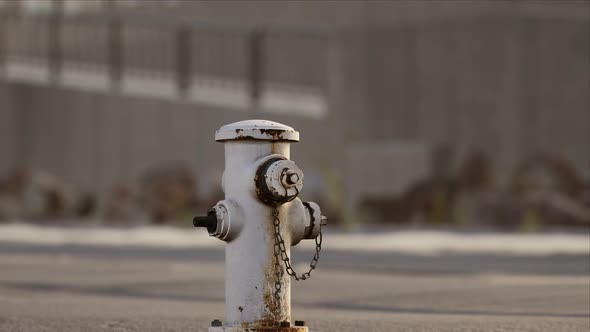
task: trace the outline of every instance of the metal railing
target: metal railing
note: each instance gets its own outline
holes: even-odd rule
[[[47,83],[61,84],[66,67],[104,75],[109,90],[120,93],[126,77],[170,81],[177,97],[185,97],[201,85],[238,86],[245,91],[250,105],[257,105],[270,86],[286,86],[292,91],[313,91],[317,94],[322,94],[326,91],[328,31],[317,27],[267,26],[221,22],[207,22],[133,14],[107,10],[96,13],[68,15],[58,8],[49,12],[35,15],[24,15],[17,12],[0,12],[0,67],[6,73],[8,64],[12,62],[40,65],[46,72]]]

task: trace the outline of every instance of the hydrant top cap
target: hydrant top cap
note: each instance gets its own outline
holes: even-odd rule
[[[219,142],[234,140],[256,140],[299,142],[299,133],[291,127],[276,122],[265,120],[246,120],[229,124],[221,127],[215,134],[215,140]]]

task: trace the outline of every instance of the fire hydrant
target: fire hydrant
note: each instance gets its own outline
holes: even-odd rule
[[[225,305],[226,315],[225,323],[214,319],[208,332],[238,332],[255,331],[308,332],[305,321],[291,321],[290,288],[291,276],[298,280],[305,280],[316,267],[320,255],[322,237],[321,228],[327,222],[318,205],[312,202],[303,202],[298,197],[303,185],[304,175],[300,168],[290,159],[290,143],[299,141],[299,133],[292,128],[282,124],[265,120],[248,120],[222,126],[215,134],[216,141],[225,143],[225,168],[221,184],[226,198],[214,206],[205,217],[195,217],[193,221],[195,227],[205,227],[210,235],[226,242],[225,255]],[[304,239],[315,239],[316,249],[308,270],[300,276],[294,271],[290,259],[290,248]]]

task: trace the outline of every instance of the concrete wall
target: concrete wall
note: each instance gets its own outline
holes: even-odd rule
[[[227,123],[250,118],[266,118],[287,123],[301,131],[302,141],[293,146],[292,155],[302,168],[315,169],[322,161],[322,150],[317,148],[326,122],[251,112],[243,112],[150,99],[116,96],[57,88],[16,84],[11,87],[13,98],[19,98],[18,108],[7,108],[1,112],[3,119],[18,111],[24,125],[17,138],[10,136],[14,145],[2,139],[3,160],[12,161],[2,165],[5,169],[15,164],[15,150],[20,157],[23,165],[47,171],[56,175],[81,190],[105,192],[115,184],[135,185],[140,176],[155,167],[173,163],[184,163],[190,166],[198,176],[202,191],[206,191],[218,186],[223,168],[223,144],[213,142],[215,130]],[[3,127],[9,122],[2,122]]]
[[[459,157],[473,149],[481,150],[492,157],[495,169],[501,181],[505,181],[518,164],[538,153],[545,153],[564,158],[574,164],[586,177],[590,176],[590,108],[588,96],[590,78],[588,41],[590,28],[588,20],[555,19],[511,17],[478,17],[416,25],[376,26],[369,33],[370,38],[368,106],[372,140],[416,140],[453,147]]]
[[[550,153],[569,159],[586,177],[590,176],[590,109],[588,97],[590,74],[588,36],[590,18],[577,13],[589,7],[578,2],[564,2],[564,7],[542,2],[496,6],[486,0],[467,5],[462,1],[427,6],[427,2],[351,2],[339,3],[302,1],[280,5],[275,2],[238,2],[219,7],[211,2],[189,2],[196,18],[226,20],[248,17],[254,21],[262,18],[283,23],[324,23],[334,28],[327,43],[326,95],[329,105],[328,117],[319,119],[251,110],[235,110],[147,98],[136,98],[25,84],[0,85],[1,171],[22,164],[48,170],[86,190],[104,191],[116,183],[133,184],[139,175],[154,166],[177,161],[187,162],[199,175],[203,189],[217,185],[223,162],[223,147],[213,142],[213,131],[223,124],[248,118],[266,118],[290,124],[301,132],[302,142],[293,146],[293,157],[304,170],[319,173],[326,168],[342,173],[347,145],[360,141],[416,140],[454,147],[459,156],[472,149],[481,149],[493,157],[495,170],[504,181],[519,163],[538,152]]]
[[[19,122],[16,104],[16,99],[14,93],[14,87],[11,85],[0,81],[0,174],[7,172],[17,166],[19,155],[19,149],[20,145],[19,136]]]

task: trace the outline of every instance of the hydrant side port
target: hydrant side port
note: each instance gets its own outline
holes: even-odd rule
[[[290,127],[266,120],[249,120],[226,125],[217,131],[216,140],[225,143],[225,167],[222,183],[225,199],[219,202],[206,217],[195,218],[195,226],[207,228],[209,234],[227,242],[225,252],[225,298],[226,318],[223,326],[210,326],[209,332],[243,332],[247,331],[286,332],[307,332],[307,327],[299,325],[291,326],[290,293],[291,278],[285,271],[285,264],[276,253],[277,233],[282,238],[283,254],[290,257],[290,247],[305,239],[312,239],[318,236],[323,220],[319,206],[311,202],[303,202],[297,197],[302,188],[304,179],[303,173],[290,158],[290,143],[299,141],[299,133]]]
[[[287,217],[289,224],[284,226],[287,227],[290,234],[291,244],[293,246],[297,245],[302,239],[314,239],[319,235],[321,224],[320,226],[321,218],[321,211],[318,205],[313,202],[302,202],[299,198],[295,198],[288,206]]]
[[[228,200],[222,200],[215,205],[212,209],[210,209],[206,217],[195,217],[193,223],[195,227],[205,227],[207,230],[210,236],[215,237],[228,242],[235,238],[239,233],[242,227],[243,218],[239,205],[235,204]]]

